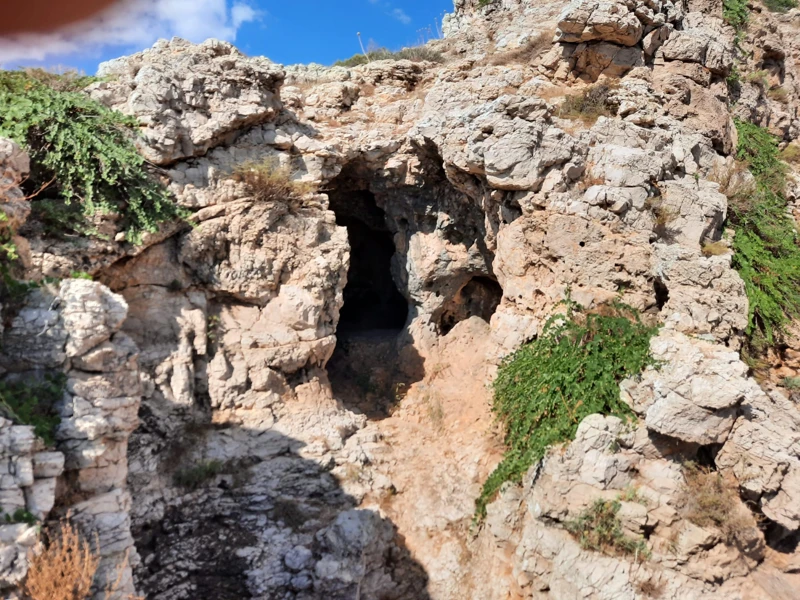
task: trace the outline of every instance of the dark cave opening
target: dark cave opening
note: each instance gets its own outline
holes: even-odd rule
[[[452,299],[446,303],[438,321],[438,326],[442,335],[446,335],[460,322],[474,316],[479,317],[488,323],[496,311],[503,297],[503,289],[495,279],[485,276],[475,276],[462,286]]]
[[[346,227],[350,246],[350,263],[337,332],[337,346],[326,368],[334,393],[346,406],[364,413],[370,418],[381,419],[391,414],[391,407],[397,403],[403,390],[419,378],[421,367],[418,356],[411,346],[400,344],[409,317],[410,305],[399,289],[392,274],[392,261],[397,249],[384,212],[377,204],[372,192],[355,189],[346,181],[342,187],[329,192],[330,205],[339,226]]]
[[[341,310],[338,331],[340,335],[352,332],[363,332],[373,330],[403,330],[408,314],[408,303],[397,288],[391,273],[391,262],[396,250],[391,233],[386,225],[383,211],[376,205],[374,197],[369,191],[347,193],[346,205],[342,202],[330,202],[336,216],[337,225],[346,227],[351,250],[347,284],[344,290],[344,304]]]

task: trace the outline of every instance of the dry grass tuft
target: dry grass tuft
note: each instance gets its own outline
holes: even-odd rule
[[[724,255],[730,252],[729,246],[725,243],[721,241],[708,241],[703,244],[702,249],[702,254],[707,257],[714,256]]]
[[[644,596],[657,599],[662,597],[666,587],[665,582],[661,581],[656,582],[651,579],[639,582],[636,586],[638,591]]]
[[[91,545],[68,520],[64,518],[53,531],[44,532],[44,549],[32,558],[27,575],[22,587],[25,596],[30,600],[85,600],[89,598],[100,561],[100,556]],[[107,597],[118,594],[129,565],[127,558],[119,566],[116,579],[108,583],[103,591]],[[145,600],[130,595],[127,600]]]
[[[684,518],[701,527],[709,527],[718,529],[726,543],[733,545],[747,541],[746,532],[756,528],[757,524],[753,515],[743,507],[738,494],[738,484],[733,478],[689,462],[685,467],[684,476],[685,482],[680,501]]]
[[[604,84],[595,84],[584,89],[577,94],[567,95],[557,111],[556,116],[566,119],[582,121],[585,125],[592,125],[602,116],[612,117],[616,112],[611,102],[610,96],[615,86]]]
[[[288,167],[282,166],[272,157],[258,163],[246,163],[237,167],[231,177],[236,181],[244,184],[248,191],[255,200],[261,202],[282,202],[288,204],[292,209],[302,207],[303,196],[317,192],[316,184],[294,180],[292,171]]]
[[[793,143],[789,143],[780,154],[780,159],[788,163],[800,164],[800,145]]]
[[[513,64],[530,64],[546,50],[552,46],[552,41],[555,34],[555,29],[550,29],[541,32],[529,39],[526,43],[519,47],[509,51],[492,54],[485,59],[484,64],[493,65],[495,66]]]
[[[775,87],[777,88],[770,89],[767,94],[770,99],[777,102],[784,104],[788,104],[789,100],[789,92],[785,88],[779,87]]]
[[[88,597],[100,559],[92,550],[90,543],[81,536],[73,525],[64,519],[59,525],[55,533],[46,535],[46,548],[33,558],[23,588],[24,592],[33,600],[84,600]]]

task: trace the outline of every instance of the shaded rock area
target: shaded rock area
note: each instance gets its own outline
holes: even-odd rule
[[[132,246],[116,237],[112,218],[99,236],[57,240],[33,217],[18,185],[29,168],[24,152],[0,139],[0,174],[9,190],[0,208],[21,227],[22,266],[28,279],[62,278],[4,306],[1,379],[35,378],[52,371],[67,376],[54,448],[45,449],[28,428],[0,420],[0,492],[6,504],[52,519],[70,512],[86,531],[97,534],[103,561],[96,599],[105,599],[101,581],[122,568],[125,588],[153,600],[234,599],[339,600],[678,599],[683,600],[789,598],[799,588],[800,424],[796,394],[753,377],[740,356],[750,311],[744,283],[731,264],[729,184],[737,179],[735,117],[749,119],[778,135],[781,150],[799,138],[797,10],[778,16],[752,6],[750,29],[738,39],[717,2],[621,1],[458,0],[444,23],[445,39],[429,43],[444,61],[378,60],[353,68],[278,64],[244,55],[226,42],[159,41],[152,49],[102,65],[104,79],[85,90],[93,98],[140,121],[142,154],[156,165],[177,202],[191,215]],[[621,385],[621,396],[639,418],[632,422],[593,414],[580,424],[575,441],[550,451],[518,484],[504,485],[482,524],[473,523],[476,497],[504,451],[491,406],[491,382],[502,359],[536,336],[567,293],[589,311],[621,299],[661,326],[650,347],[657,364]],[[573,523],[599,502],[608,503],[635,551],[582,545]],[[18,585],[37,536],[26,524],[0,526],[0,576],[5,586]],[[303,193],[266,201],[231,173],[261,160],[290,172]],[[717,486],[734,527],[693,514],[690,489],[696,469]],[[772,367],[784,377],[800,377],[800,346],[788,341]],[[593,113],[566,111],[567,99],[599,89]],[[735,87],[725,82],[735,66],[744,75]],[[95,281],[68,279],[73,271],[87,271]],[[786,195],[798,199],[792,172]]]

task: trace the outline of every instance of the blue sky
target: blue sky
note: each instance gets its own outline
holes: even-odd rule
[[[160,37],[181,36],[197,43],[211,37],[229,40],[248,55],[264,55],[277,62],[286,64],[315,62],[330,64],[360,51],[356,33],[361,32],[364,42],[395,49],[414,44],[436,33],[444,13],[452,11],[452,0],[149,0],[125,0],[110,12],[77,27],[47,35],[0,39],[0,64],[4,69],[25,66],[41,66],[51,68],[74,68],[93,75],[99,62],[145,49]]]

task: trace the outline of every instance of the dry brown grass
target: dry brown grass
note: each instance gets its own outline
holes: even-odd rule
[[[602,116],[613,116],[615,111],[610,101],[610,95],[616,86],[602,83],[587,87],[576,94],[571,94],[566,96],[556,112],[556,116],[565,119],[580,121],[587,125],[592,125]]]
[[[482,63],[495,66],[513,64],[530,64],[552,46],[552,41],[555,34],[555,29],[550,29],[541,32],[529,39],[526,43],[519,47],[512,50],[490,54]]]
[[[702,254],[707,257],[713,256],[717,256],[726,254],[730,252],[728,245],[721,241],[713,241],[711,242],[705,242],[702,247]]]
[[[679,503],[684,518],[701,527],[715,528],[720,531],[725,542],[732,546],[745,539],[745,533],[757,526],[755,518],[741,503],[738,493],[738,484],[733,478],[689,462],[685,468],[684,474],[685,482]]]
[[[44,533],[44,549],[32,558],[26,578],[22,586],[23,593],[31,600],[85,600],[89,598],[100,561],[100,557],[90,544],[68,520],[64,519],[52,530]],[[119,593],[128,565],[127,557],[119,567],[116,579],[108,584],[103,591],[108,596]],[[127,600],[144,600],[131,595]]]
[[[90,543],[81,536],[73,525],[64,519],[54,533],[46,534],[46,545],[44,550],[33,558],[23,587],[24,592],[33,600],[85,600],[89,595],[100,558],[92,549]]]
[[[785,147],[780,156],[782,160],[788,163],[796,164],[800,164],[800,145],[794,143],[790,143]]]
[[[270,158],[257,163],[252,162],[241,165],[235,169],[232,178],[236,181],[244,184],[248,192],[258,202],[284,202],[294,209],[302,206],[303,197],[317,191],[317,186],[311,183],[303,182],[293,179],[293,174],[290,168],[280,165],[276,159]]]
[[[770,99],[783,104],[788,104],[789,100],[789,93],[786,89],[781,87],[777,87],[769,90],[767,94]]]
[[[661,581],[656,582],[649,578],[648,580],[642,581],[636,584],[637,589],[644,596],[657,599],[662,597],[666,587],[665,582]]]

